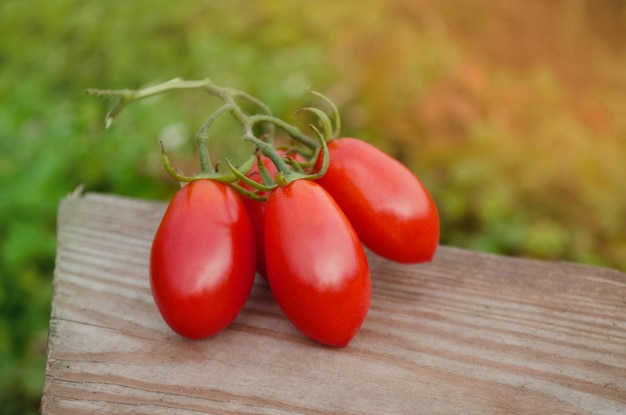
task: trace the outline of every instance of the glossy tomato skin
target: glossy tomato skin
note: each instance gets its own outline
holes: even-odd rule
[[[250,294],[255,274],[256,256],[253,227],[240,196],[229,186],[210,180],[197,180],[180,189],[171,201],[163,217],[152,244],[150,263],[150,277],[152,293],[156,304],[163,318],[170,328],[182,336],[193,339],[205,338],[216,334],[228,326],[240,312]]]
[[[262,277],[267,278],[265,258],[265,225],[264,223],[266,202],[257,201],[244,196],[243,200],[251,219],[254,227],[257,250],[257,271]],[[265,156],[261,156],[261,161],[272,178],[278,172],[276,166],[272,163],[270,159]],[[255,163],[248,173],[247,176],[260,183],[263,181],[258,170],[258,167]],[[305,161],[304,157],[294,153],[291,157],[300,162]],[[242,182],[243,187],[252,191],[252,187]],[[284,151],[276,150],[280,156],[284,155]]]
[[[330,141],[328,145],[330,162],[327,172],[318,182],[333,196],[352,224],[362,242],[374,252],[383,257],[401,263],[418,263],[432,260],[439,242],[440,224],[436,206],[430,194],[417,177],[406,167],[398,161],[370,144],[355,138],[341,138]]]
[[[252,221],[254,230],[257,250],[257,271],[262,277],[267,278],[265,259],[265,228],[264,223],[266,202],[254,200],[244,196],[243,201],[246,208]],[[277,169],[270,159],[262,155],[260,159],[272,177],[276,173]],[[259,183],[262,183],[262,179],[258,170],[258,166],[255,163],[246,175]],[[252,190],[252,187],[242,182],[242,186],[248,190]]]
[[[268,279],[274,297],[289,320],[303,333],[316,341],[329,346],[342,347],[347,345],[361,327],[368,313],[371,297],[371,284],[368,263],[360,241],[347,219],[330,195],[320,186],[314,182],[306,180],[297,180],[274,190],[267,201],[265,216],[265,239]]]

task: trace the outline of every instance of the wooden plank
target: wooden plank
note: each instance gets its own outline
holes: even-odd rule
[[[605,268],[510,258],[441,246],[433,263],[407,266],[396,264],[368,254],[373,278],[372,308],[361,331],[346,349],[331,349],[309,341],[291,326],[274,302],[266,282],[258,278],[245,310],[227,330],[208,340],[188,341],[172,333],[161,319],[151,298],[148,277],[148,262],[151,240],[166,205],[101,194],[88,194],[82,197],[63,199],[59,209],[57,254],[46,375],[41,409],[43,414],[305,414],[453,414],[535,414],[626,414],[626,274]]]

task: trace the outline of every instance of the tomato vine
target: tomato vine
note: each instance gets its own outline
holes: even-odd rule
[[[371,299],[371,276],[363,244],[380,256],[397,262],[414,263],[429,261],[433,258],[439,239],[439,219],[436,207],[427,190],[415,175],[397,161],[364,141],[340,136],[341,123],[338,108],[329,98],[318,92],[308,90],[330,108],[330,117],[321,109],[307,105],[296,113],[309,113],[317,122],[308,124],[313,136],[307,135],[297,127],[275,116],[265,103],[241,90],[219,86],[209,79],[194,81],[176,79],[142,89],[105,90],[89,89],[88,94],[112,98],[113,103],[105,118],[105,126],[109,127],[124,108],[135,101],[176,90],[201,90],[221,100],[222,104],[206,118],[194,136],[201,171],[191,177],[178,173],[171,163],[161,141],[161,153],[164,169],[176,180],[185,184],[170,202],[153,241],[150,264],[150,280],[154,299],[163,318],[170,328],[183,336],[196,339],[214,335],[227,327],[242,309],[250,293],[255,274],[266,277],[276,301],[293,325],[313,340],[326,345],[338,347],[346,346],[358,332],[368,313]],[[212,165],[209,149],[210,133],[218,119],[231,116],[241,128],[241,141],[254,145],[255,151],[237,167],[227,156],[221,161],[228,167],[225,173]],[[275,144],[276,128],[285,131],[295,145],[285,148]],[[240,106],[242,101],[252,105],[257,111],[249,114]]]
[[[165,170],[176,180],[182,182],[189,182],[202,179],[210,179],[229,184],[245,196],[258,200],[264,200],[264,196],[259,196],[259,192],[266,192],[276,187],[279,183],[283,185],[297,179],[315,180],[322,176],[327,168],[327,163],[321,165],[317,171],[310,173],[305,172],[300,165],[293,163],[293,159],[287,161],[278,154],[273,143],[275,127],[282,129],[294,140],[314,151],[314,157],[306,165],[314,165],[317,157],[327,152],[326,143],[331,137],[333,130],[328,116],[321,110],[311,107],[302,108],[299,112],[311,112],[319,118],[321,130],[311,123],[310,127],[316,138],[309,137],[297,127],[273,115],[266,104],[246,92],[233,88],[219,86],[209,79],[193,81],[176,78],[166,82],[138,90],[126,89],[115,90],[87,89],[88,94],[112,98],[113,103],[105,118],[105,126],[108,128],[125,107],[136,101],[175,90],[201,90],[220,99],[224,103],[208,117],[196,133],[194,139],[201,169],[200,173],[193,176],[185,176],[175,171],[161,142],[162,158]],[[259,183],[249,179],[246,174],[259,154],[253,155],[240,166],[234,166],[227,157],[224,161],[229,168],[229,174],[218,173],[210,161],[208,145],[211,129],[217,120],[227,115],[231,116],[243,127],[242,139],[254,145],[259,153],[271,160],[277,168],[279,176],[278,181]],[[259,109],[261,113],[247,114],[237,100],[243,100],[251,103]],[[254,132],[254,127],[261,123],[265,129],[262,137],[257,137]],[[250,191],[241,187],[238,181],[243,181],[255,190]],[[314,95],[324,97],[319,92],[309,91]]]

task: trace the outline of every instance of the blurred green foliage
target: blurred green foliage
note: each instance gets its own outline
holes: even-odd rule
[[[60,199],[83,183],[86,190],[116,193],[134,197],[166,200],[177,188],[163,173],[158,156],[158,138],[172,146],[171,156],[188,170],[196,168],[189,160],[192,135],[217,102],[200,93],[171,94],[132,105],[108,131],[102,127],[108,103],[83,94],[86,88],[133,88],[179,76],[188,79],[212,78],[221,85],[238,87],[265,101],[280,116],[292,121],[294,110],[307,103],[305,88],[311,86],[333,98],[340,105],[345,135],[357,135],[379,146],[411,167],[431,190],[441,210],[443,243],[479,250],[557,260],[570,260],[626,269],[626,117],[626,0],[529,2],[465,1],[364,0],[359,2],[311,1],[228,1],[176,2],[155,0],[85,2],[76,0],[4,0],[0,5],[0,299],[0,412],[8,414],[36,413],[42,388],[55,252],[56,209]],[[214,154],[238,152],[236,142],[226,124],[215,137]],[[176,147],[181,137],[187,144]]]

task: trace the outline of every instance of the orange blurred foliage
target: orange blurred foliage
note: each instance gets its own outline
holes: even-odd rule
[[[326,47],[339,83],[328,88],[328,93],[340,103],[344,117],[344,132],[362,135],[411,167],[428,183],[442,210],[443,242],[478,249],[521,255],[606,264],[626,269],[626,168],[626,99],[626,1],[618,0],[598,2],[558,1],[502,2],[491,0],[477,0],[428,2],[412,0],[389,2],[366,0],[358,10],[346,6],[328,7],[324,22],[336,26]]]

